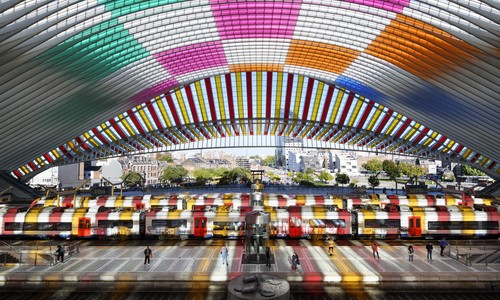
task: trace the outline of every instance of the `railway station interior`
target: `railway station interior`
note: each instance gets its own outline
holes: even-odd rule
[[[499,210],[493,204],[500,201],[500,4],[493,0],[446,1],[442,0],[350,0],[252,1],[248,0],[144,1],[12,1],[0,2],[0,197],[2,208],[0,231],[0,289],[8,299],[51,295],[61,300],[94,295],[95,287],[106,287],[106,298],[135,299],[157,289],[159,299],[303,299],[388,299],[404,289],[407,299],[418,299],[417,291],[446,291],[456,299],[497,299],[500,288]],[[410,195],[374,195],[361,197],[298,194],[290,197],[268,193],[257,181],[247,191],[186,199],[164,195],[123,198],[113,197],[95,199],[66,195],[54,200],[39,195],[26,182],[51,167],[135,154],[232,147],[275,147],[279,138],[305,141],[310,148],[377,152],[445,161],[474,167],[495,181],[478,194]],[[135,238],[89,239],[91,224],[105,214],[118,220]],[[39,222],[38,226],[57,223],[68,238],[51,240],[20,239],[23,229]],[[214,222],[237,223],[243,221],[219,239],[215,237]],[[153,230],[160,225],[188,230],[176,239]],[[355,210],[356,202],[365,200],[384,208],[378,212]],[[197,211],[194,207],[212,205],[219,200],[232,210]],[[57,244],[66,249],[66,262],[53,260]],[[151,264],[143,265],[145,246],[153,248]],[[440,239],[453,236],[440,256]],[[224,245],[228,250],[227,264],[223,264],[220,252]],[[432,243],[434,259],[427,258],[426,243]],[[294,252],[300,259],[300,266],[292,271]],[[415,247],[414,261],[409,261],[408,245]],[[194,204],[188,201],[209,198],[210,204]],[[8,252],[15,252],[16,263],[7,263]],[[412,207],[433,203],[434,211]],[[319,228],[323,228],[319,239],[308,235]],[[373,241],[378,241],[379,259],[373,252]],[[334,255],[329,255],[329,239],[334,240]],[[112,212],[98,209],[115,202]],[[266,260],[265,248],[270,247],[270,267]],[[168,207],[165,211],[152,209],[161,203]],[[461,206],[459,211],[446,210],[449,205]],[[43,207],[60,206],[45,214]],[[51,291],[33,291],[34,285]],[[27,212],[16,208],[28,204]],[[60,205],[69,200],[72,207]],[[380,226],[373,231],[368,224]]]

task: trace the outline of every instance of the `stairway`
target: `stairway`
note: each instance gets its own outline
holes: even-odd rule
[[[1,252],[3,253],[0,253],[0,265],[7,264],[17,264],[19,263],[19,259],[9,253],[5,252]]]
[[[0,170],[0,193],[4,192],[0,197],[0,199],[11,204],[30,204],[33,200],[42,196],[38,193],[32,188],[24,182],[18,180],[11,175],[10,172],[4,170]]]
[[[496,180],[494,183],[485,188],[481,190],[477,191],[476,196],[491,196],[491,195],[495,196],[499,196],[500,194],[500,180]]]

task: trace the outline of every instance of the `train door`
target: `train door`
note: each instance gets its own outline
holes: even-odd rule
[[[346,230],[349,230],[349,228],[352,228],[352,236],[355,238],[357,238],[359,229],[358,224],[358,215],[356,211],[353,211],[352,213],[351,211],[350,227],[349,227],[346,222]],[[339,234],[340,236],[340,233]]]
[[[90,237],[91,233],[91,222],[90,218],[82,217],[81,216],[78,220],[78,236],[81,237]]]
[[[289,236],[293,238],[300,237],[303,235],[302,226],[302,208],[298,206],[290,206],[289,209]]]
[[[207,234],[207,217],[194,217],[194,236],[197,237],[205,237]]]
[[[410,235],[411,236],[417,237],[422,235],[421,221],[421,217],[419,216],[409,216],[408,219],[408,232]]]
[[[302,218],[300,217],[290,217],[289,220],[289,236],[292,237],[301,237],[302,235]]]
[[[142,212],[141,212],[139,216],[139,234],[141,239],[145,238],[146,234],[146,213]]]

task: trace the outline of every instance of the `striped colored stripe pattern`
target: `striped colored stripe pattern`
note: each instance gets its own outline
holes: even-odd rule
[[[51,165],[116,155],[213,138],[254,135],[281,135],[359,145],[403,153],[425,155],[437,154],[463,160],[499,175],[499,162],[435,131],[446,128],[456,137],[461,137],[460,130],[434,120],[436,102],[457,121],[467,111],[479,117],[483,111],[470,104],[477,100],[492,99],[498,96],[487,78],[482,85],[475,81],[477,69],[467,68],[489,53],[498,54],[498,48],[490,47],[486,41],[498,28],[498,24],[483,17],[473,22],[464,18],[457,22],[455,14],[474,15],[490,7],[485,4],[478,9],[474,4],[439,3],[411,0],[368,1],[364,0],[328,1],[313,0],[253,1],[211,0],[189,1],[160,0],[156,1],[113,1],[95,0],[59,7],[56,2],[40,4],[40,11],[48,11],[47,16],[33,12],[29,2],[7,8],[2,14],[4,22],[23,22],[17,15],[24,11],[30,24],[40,26],[32,38],[44,42],[12,53],[22,55],[17,61],[30,60],[32,82],[53,80],[52,94],[65,94],[61,97],[46,100],[53,107],[70,103],[74,110],[91,100],[88,115],[109,115],[123,107],[122,113],[58,146],[44,145],[49,151],[24,164],[12,173],[19,178]],[[6,34],[16,40],[25,46],[12,30]],[[68,116],[62,124],[74,124],[74,118]],[[497,122],[496,116],[484,116],[491,123]],[[408,118],[409,114],[420,117],[418,121]],[[496,14],[493,8],[483,15]],[[68,79],[62,83],[51,77]],[[427,123],[438,125],[433,131]],[[466,92],[462,82],[469,83]]]
[[[440,154],[461,156],[465,160],[477,159],[475,153],[440,134],[385,107],[345,89],[304,76],[271,72],[245,72],[208,78],[191,84],[167,94],[162,94],[110,120],[31,162],[30,166],[40,167],[57,161],[74,160],[91,157],[105,157],[111,154],[125,154],[132,151],[143,151],[176,145],[197,140],[212,139],[243,134],[283,135],[313,139],[329,142],[345,143],[408,154],[433,157]]]

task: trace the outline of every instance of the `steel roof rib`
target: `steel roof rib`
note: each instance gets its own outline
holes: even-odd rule
[[[59,165],[97,158],[158,150],[179,149],[184,143],[234,136],[269,135],[287,135],[319,141],[336,141],[345,144],[371,145],[379,150],[410,154],[421,153],[431,157],[471,164],[496,178],[500,178],[500,147],[499,22],[499,3],[490,0],[461,2],[400,0],[374,1],[351,0],[347,1],[155,1],[141,2],[125,1],[10,1],[0,4],[0,106],[2,112],[0,142],[0,169],[7,170],[24,180],[53,165]]]

